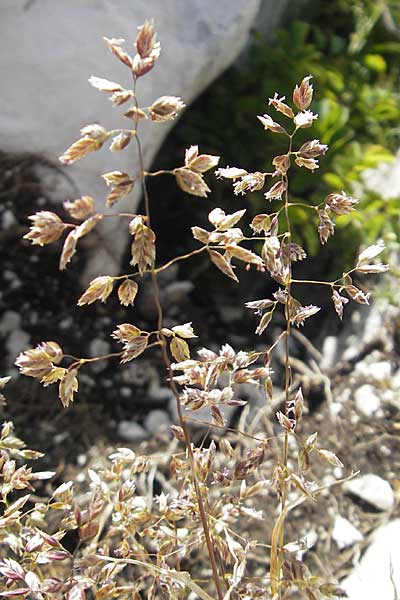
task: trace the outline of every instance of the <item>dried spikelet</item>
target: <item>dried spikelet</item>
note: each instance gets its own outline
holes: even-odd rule
[[[296,128],[308,128],[312,126],[314,120],[318,119],[318,114],[314,114],[310,111],[306,110],[304,112],[300,112],[295,116],[294,121]]]
[[[235,195],[244,194],[248,191],[252,192],[260,190],[263,188],[265,181],[265,174],[258,172],[254,172],[243,176],[239,182],[234,183],[233,187]]]
[[[334,234],[334,224],[330,218],[328,212],[325,210],[318,210],[319,221],[318,230],[321,243],[325,244],[329,237]]]
[[[276,199],[281,200],[283,195],[287,189],[287,185],[286,181],[282,180],[276,183],[264,194],[265,198],[269,200]]]
[[[361,252],[358,258],[357,265],[365,261],[369,261],[379,255],[385,248],[385,244],[383,240],[379,240],[378,242],[372,245],[367,247],[364,251]]]
[[[42,377],[40,381],[43,385],[45,387],[63,379],[66,374],[67,370],[67,369],[60,367],[53,367],[47,374]]]
[[[137,121],[135,120],[140,120],[147,119],[148,117],[145,112],[141,109],[139,108],[133,107],[128,110],[128,111],[124,113],[124,116],[128,118]]]
[[[202,228],[195,226],[191,228],[192,232],[194,238],[204,244],[208,244],[210,235],[210,232],[207,231]]]
[[[146,74],[153,68],[156,61],[159,56],[155,54],[149,57],[142,59],[139,54],[136,54],[133,60],[132,70],[134,74],[137,78],[142,76]]]
[[[343,191],[341,194],[335,193],[328,195],[325,200],[326,206],[330,208],[332,212],[338,215],[345,215],[349,213],[354,210],[354,206],[359,202],[358,200],[348,196]]]
[[[307,110],[312,101],[313,95],[313,86],[309,83],[313,76],[304,77],[300,85],[301,86],[296,85],[293,94],[293,101],[297,108],[301,111]]]
[[[76,234],[76,230],[72,230],[68,235],[65,240],[62,251],[60,259],[59,268],[60,270],[64,270],[67,264],[69,263],[76,252],[76,247],[78,240]]]
[[[133,91],[129,90],[121,90],[123,91],[118,91],[113,94],[110,98],[110,99],[114,105],[119,106],[129,101],[133,96]]]
[[[233,270],[233,269],[229,262],[218,252],[214,250],[209,250],[209,255],[211,260],[216,267],[226,275],[238,283],[239,281]]]
[[[220,158],[219,156],[203,154],[199,155],[197,145],[193,145],[185,151],[185,166],[190,169],[198,173],[203,173],[207,171],[215,166],[219,163]]]
[[[118,171],[114,171],[107,173],[103,174],[102,177],[105,181],[108,186],[112,187],[112,191],[107,197],[107,206],[111,206],[117,202],[120,199],[126,196],[134,189],[135,179],[131,177],[126,173]]]
[[[333,290],[332,296],[332,300],[334,305],[335,310],[338,315],[340,319],[342,319],[344,306],[345,305],[349,302],[349,299],[340,295],[336,290]]]
[[[313,158],[303,158],[302,156],[298,156],[295,160],[295,163],[300,167],[304,167],[312,171],[316,170],[319,166],[318,161]]]
[[[135,44],[137,51],[137,53],[134,58],[132,68],[134,74],[138,77],[142,76],[152,69],[160,54],[160,43],[156,41],[156,33],[155,35],[153,24],[147,21],[139,28],[139,32]]]
[[[185,442],[185,436],[182,427],[176,425],[172,425],[171,424],[170,429],[173,435],[178,441]]]
[[[263,333],[270,323],[273,315],[273,311],[269,311],[265,313],[264,313],[260,320],[260,321],[255,331],[256,335],[260,335]]]
[[[276,172],[282,175],[285,175],[290,167],[290,161],[289,157],[286,153],[285,155],[280,155],[273,158],[272,163],[276,170]]]
[[[53,364],[57,364],[63,359],[63,352],[60,346],[55,342],[42,342],[35,348],[27,350],[19,354],[15,362],[22,374],[40,379],[49,373],[53,369]]]
[[[79,239],[88,234],[103,218],[103,214],[95,214],[84,221],[76,228],[75,232],[77,239]]]
[[[117,152],[122,150],[126,148],[130,142],[135,133],[133,132],[121,132],[116,136],[114,137],[110,146],[110,150],[113,152]]]
[[[133,305],[136,296],[138,291],[138,285],[136,282],[129,279],[127,279],[118,287],[118,297],[122,305],[126,306]]]
[[[360,304],[369,304],[369,300],[370,294],[365,293],[354,285],[346,285],[344,288],[347,294],[355,301]]]
[[[110,50],[122,63],[131,68],[132,68],[132,59],[126,51],[121,47],[125,40],[121,38],[117,39],[115,38],[111,38],[103,37],[107,44]]]
[[[139,271],[142,275],[147,266],[152,267],[154,263],[156,250],[155,243],[156,237],[154,231],[145,225],[141,224],[136,228],[134,240],[131,247],[132,257],[130,264],[138,266]]]
[[[223,178],[235,180],[244,176],[248,173],[246,170],[240,168],[234,167],[228,167],[224,168],[220,168],[215,171],[215,174],[217,178]]]
[[[67,201],[63,203],[65,210],[69,213],[71,217],[78,220],[85,219],[94,213],[94,199],[89,196],[83,196],[73,201]]]
[[[256,233],[264,232],[265,234],[269,233],[271,225],[271,217],[267,214],[257,214],[253,219],[250,225],[251,229],[253,229],[253,235],[258,234]]]
[[[215,208],[210,212],[208,216],[208,220],[215,226],[218,231],[226,231],[232,227],[242,218],[246,211],[246,209],[244,209],[228,215],[222,210],[219,208]]]
[[[211,191],[200,174],[193,171],[185,167],[180,167],[182,168],[175,169],[174,172],[178,186],[185,192],[194,195],[202,197],[207,197],[207,193]]]
[[[88,81],[92,86],[101,91],[109,93],[122,92],[124,88],[120,84],[101,78],[95,76],[91,76]]]
[[[259,116],[257,117],[263,125],[265,130],[269,130],[275,133],[285,133],[285,129],[282,126],[275,122],[273,120],[268,114],[264,114],[263,116]]]
[[[292,109],[285,103],[284,102],[285,98],[284,96],[280,98],[279,99],[278,93],[275,93],[273,98],[269,98],[269,100],[268,104],[273,106],[278,112],[280,112],[286,116],[293,119],[294,118],[294,114]]]
[[[188,344],[185,340],[178,337],[172,337],[170,344],[170,351],[176,361],[181,362],[190,359],[190,352]]]
[[[78,381],[77,377],[78,369],[69,369],[64,378],[60,380],[59,389],[59,395],[61,402],[64,407],[68,407],[73,401],[74,397],[74,393],[78,391]]]
[[[311,305],[307,305],[309,306],[302,307],[297,310],[292,318],[291,317],[291,322],[298,326],[304,325],[304,320],[312,316],[321,310],[320,307],[315,306]]]
[[[79,159],[94,151],[99,150],[102,146],[104,142],[88,137],[83,137],[70,146],[65,152],[64,154],[59,157],[60,162],[66,165],[70,165]]]
[[[196,338],[197,337],[193,329],[192,324],[193,323],[190,322],[172,327],[172,331],[173,333],[181,338],[188,339]]]
[[[260,266],[263,264],[261,257],[251,251],[236,245],[232,244],[226,246],[226,250],[228,254],[240,260],[250,264],[254,264]]]
[[[149,335],[139,335],[134,339],[130,342],[126,343],[124,346],[124,351],[121,359],[121,363],[125,363],[137,357],[144,352],[148,344]]]
[[[29,216],[29,218],[33,223],[28,233],[23,238],[31,241],[33,245],[38,245],[42,246],[56,241],[62,234],[66,226],[62,221],[59,216],[52,212],[48,211],[41,211],[33,215]]]
[[[303,143],[298,152],[298,155],[304,158],[315,158],[319,156],[323,155],[328,151],[328,146],[320,143],[319,139],[316,139]]]
[[[6,399],[4,395],[1,391],[2,390],[3,390],[6,384],[10,381],[11,377],[9,376],[7,377],[1,377],[0,380],[0,406],[3,406],[3,408],[6,404]]]
[[[178,114],[185,106],[180,97],[170,96],[162,96],[157,99],[149,108],[149,114],[152,121],[157,122],[162,122],[174,119]]]
[[[88,305],[93,303],[98,300],[100,300],[104,303],[107,299],[111,293],[113,288],[113,277],[107,276],[101,276],[96,278],[91,281],[89,286],[79,299],[77,303],[78,306]]]
[[[157,34],[154,31],[154,23],[146,20],[143,25],[138,28],[138,32],[135,44],[136,49],[141,58],[146,58],[152,55],[155,50],[159,52],[160,43],[156,41]]]

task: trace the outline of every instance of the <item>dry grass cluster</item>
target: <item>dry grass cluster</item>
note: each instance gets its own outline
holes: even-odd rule
[[[56,341],[45,341],[19,355],[16,362],[22,374],[38,379],[44,386],[57,385],[62,406],[68,407],[78,391],[80,373],[88,363],[118,356],[122,364],[133,360],[150,348],[159,348],[176,402],[178,421],[171,429],[172,437],[164,453],[150,448],[148,455],[139,455],[129,448],[118,448],[98,468],[89,470],[87,486],[65,481],[45,497],[36,495],[31,482],[53,477],[51,472],[34,473],[25,462],[39,457],[14,436],[12,423],[4,423],[0,440],[1,494],[4,510],[0,523],[0,571],[3,576],[0,594],[5,597],[88,599],[195,598],[210,600],[305,597],[311,599],[345,595],[337,584],[313,575],[301,559],[302,543],[286,537],[286,520],[291,511],[307,501],[315,502],[327,486],[315,482],[309,471],[316,460],[330,468],[343,467],[341,460],[320,442],[317,433],[302,434],[301,422],[304,405],[302,389],[293,377],[289,343],[293,327],[298,327],[321,310],[318,306],[302,305],[293,292],[298,286],[321,285],[330,288],[334,308],[340,319],[349,300],[367,305],[369,294],[352,282],[355,275],[385,272],[388,267],[373,260],[384,248],[380,241],[361,252],[355,267],[333,282],[295,279],[293,264],[306,258],[306,252],[292,237],[290,214],[298,204],[290,200],[290,174],[293,169],[318,170],[318,160],[328,149],[317,138],[298,144],[298,132],[311,127],[318,116],[309,110],[314,93],[310,75],[294,88],[291,104],[277,94],[268,101],[275,118],[268,113],[257,117],[266,131],[282,138],[282,154],[272,158],[272,172],[249,172],[239,167],[218,168],[215,176],[233,181],[233,194],[242,195],[265,189],[265,213],[256,215],[248,225],[245,221],[246,208],[228,215],[217,206],[209,214],[210,229],[192,227],[195,248],[159,266],[156,260],[156,236],[151,226],[152,204],[145,185],[149,177],[172,176],[183,191],[202,198],[211,193],[204,174],[218,166],[219,156],[201,154],[196,144],[187,148],[183,164],[170,171],[146,172],[139,133],[141,127],[174,119],[185,106],[180,98],[166,95],[141,108],[137,94],[141,78],[155,67],[161,49],[151,22],[139,27],[133,58],[126,52],[123,40],[104,38],[110,50],[132,73],[132,89],[93,75],[89,81],[95,88],[110,95],[113,105],[122,106],[132,126],[111,131],[99,124],[88,124],[59,160],[68,165],[109,143],[112,153],[136,148],[140,167],[137,173],[111,172],[102,175],[110,189],[105,206],[112,207],[138,184],[143,190],[145,214],[96,212],[94,199],[87,195],[63,205],[72,222],[64,222],[55,212],[41,211],[30,217],[32,224],[26,238],[41,246],[64,238],[59,269],[67,268],[81,242],[104,218],[119,218],[132,235],[130,272],[115,276],[99,273],[77,301],[79,307],[106,300],[115,291],[122,306],[133,306],[143,275],[150,275],[158,317],[153,331],[144,331],[132,323],[116,324],[111,336],[122,346],[118,352],[93,358],[70,356]],[[197,336],[190,322],[166,327],[159,298],[158,273],[199,253],[207,253],[213,266],[237,283],[241,265],[259,277],[271,277],[277,285],[272,297],[248,301],[246,307],[260,315],[256,333],[261,336],[278,313],[286,326],[264,351],[235,350],[227,343],[217,352],[202,347],[193,358],[190,346]],[[283,343],[285,356],[284,399],[273,421],[254,416],[236,391],[238,384],[256,385],[263,391],[266,406],[276,406],[271,366],[271,354]],[[334,218],[350,213],[358,201],[342,192],[333,192],[318,204],[302,204],[315,222],[322,245],[334,234]],[[227,426],[225,408],[244,406],[236,429]],[[263,506],[276,506],[274,522],[263,524]],[[201,421],[205,431],[201,439],[193,438],[190,421]],[[65,541],[69,531],[77,536],[71,548]]]

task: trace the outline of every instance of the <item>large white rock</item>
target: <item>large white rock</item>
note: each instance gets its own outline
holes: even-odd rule
[[[348,594],[350,600],[392,600],[399,597],[400,593],[400,518],[377,530],[373,538],[373,541],[358,565],[350,576],[340,584]]]
[[[162,45],[161,56],[154,70],[139,81],[138,98],[141,105],[147,105],[159,96],[167,94],[181,96],[187,105],[218,75],[233,62],[247,41],[249,32],[257,17],[261,0],[220,0],[213,2],[197,0],[84,0],[0,0],[1,35],[0,40],[0,146],[2,150],[33,151],[55,160],[79,135],[79,129],[88,123],[99,122],[109,129],[130,124],[119,109],[113,108],[107,97],[90,86],[87,80],[90,75],[108,78],[127,86],[130,82],[130,71],[111,55],[101,36],[120,37],[127,39],[127,49],[133,52],[132,43],[136,36],[137,27],[146,19],[153,19]],[[119,168],[135,174],[137,166],[133,144],[132,150],[111,154],[103,149],[83,159],[68,169],[81,194],[94,195],[99,208],[103,208],[107,189],[99,174]],[[128,237],[122,234],[118,219],[106,219],[109,244],[95,250],[96,261],[89,270],[98,274],[116,270]],[[144,123],[140,126],[147,169],[172,123],[158,124]],[[264,0],[262,13],[280,16],[282,8],[276,8],[274,0]],[[119,204],[118,208],[135,210],[138,202],[139,189],[126,201]],[[78,194],[70,190],[72,200]],[[188,139],[188,145],[197,141]]]
[[[393,490],[388,482],[375,474],[369,473],[356,478],[349,481],[344,484],[344,490],[371,504],[378,509],[384,511],[389,510],[393,507],[395,499]]]

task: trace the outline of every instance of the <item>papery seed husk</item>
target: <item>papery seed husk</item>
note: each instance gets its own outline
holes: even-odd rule
[[[120,45],[124,43],[124,39],[119,39],[103,37],[104,41],[105,40],[110,50],[122,63],[131,68],[132,68],[132,59],[127,52],[122,49]]]
[[[190,352],[189,347],[186,341],[182,339],[177,337],[173,337],[170,342],[170,349],[171,353],[176,361],[181,362],[190,359]]]
[[[239,281],[232,268],[229,262],[218,252],[214,250],[209,250],[210,259],[214,263],[216,267],[226,275],[238,283]]]
[[[138,291],[138,284],[134,281],[127,279],[119,286],[118,291],[118,297],[122,305],[126,306],[134,304],[134,301]]]
[[[194,195],[202,197],[207,197],[207,193],[211,191],[200,174],[194,172],[187,168],[183,167],[175,170],[174,172],[178,186],[185,192]]]
[[[300,85],[296,85],[293,94],[293,101],[296,106],[299,110],[303,111],[309,107],[312,101],[313,93],[313,86],[309,83],[312,76],[304,77]]]
[[[91,76],[88,81],[94,87],[100,91],[112,93],[120,91],[124,91],[121,85],[117,83],[101,78],[95,76]]]
[[[134,265],[138,265],[139,272],[143,274],[147,267],[152,267],[154,263],[156,254],[155,240],[156,238],[154,231],[145,225],[142,225],[136,229],[134,240],[131,247],[132,257],[130,264]]]
[[[73,201],[67,201],[63,203],[65,210],[69,213],[71,217],[81,220],[86,218],[93,214],[94,210],[94,199],[89,196],[83,196]]]

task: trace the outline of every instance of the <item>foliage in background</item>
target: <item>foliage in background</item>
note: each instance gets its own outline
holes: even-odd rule
[[[278,150],[275,140],[266,139],[261,130],[257,132],[251,126],[254,114],[265,110],[268,99],[277,90],[287,90],[306,73],[312,73],[318,81],[318,91],[314,107],[320,118],[315,126],[315,135],[331,149],[319,171],[319,177],[311,178],[300,172],[293,180],[292,192],[298,198],[317,204],[330,188],[347,189],[356,186],[361,202],[355,219],[350,223],[346,216],[340,225],[336,239],[325,255],[327,262],[349,263],[353,258],[362,239],[368,243],[391,232],[398,234],[399,199],[382,200],[378,190],[372,192],[360,187],[363,172],[385,161],[390,161],[399,146],[400,124],[399,75],[400,33],[396,26],[400,16],[395,2],[383,2],[337,0],[333,2],[321,2],[308,21],[298,20],[278,32],[272,48],[256,33],[249,51],[238,67],[232,68],[212,86],[211,90],[200,98],[190,112],[190,122],[184,116],[178,130],[178,139],[197,139],[204,148],[220,153],[228,164],[241,164],[246,168],[255,163],[267,171],[271,168],[269,156]],[[318,251],[318,239],[303,209],[293,216],[295,228],[312,255]],[[257,211],[262,200],[261,195],[252,202]],[[220,189],[220,193],[231,206],[231,199]]]

